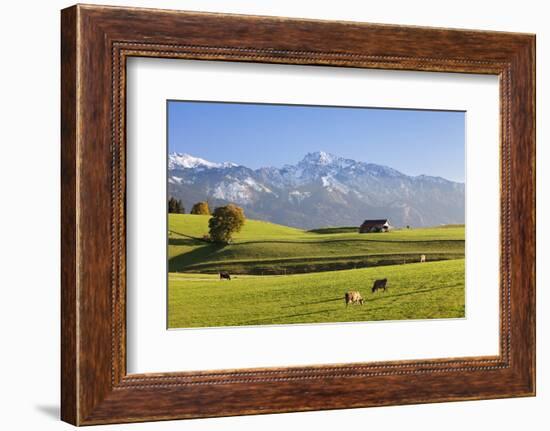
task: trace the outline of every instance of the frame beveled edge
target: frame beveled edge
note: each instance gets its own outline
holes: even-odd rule
[[[534,285],[534,197],[534,36],[515,34],[258,17],[92,6],[76,6],[62,11],[62,419],[74,425],[356,407],[533,395],[535,366]],[[501,353],[498,357],[476,358],[444,358],[436,360],[237,370],[125,375],[125,61],[128,56],[141,56],[436,71],[498,74],[501,82],[501,182],[502,186],[501,221]],[[299,42],[309,34],[332,35],[336,29],[339,39],[323,40],[320,46],[311,41]],[[221,31],[204,30],[203,21],[217,24]],[[269,29],[267,34],[251,35],[258,26]],[[499,44],[480,49],[480,43],[495,42]],[[410,47],[411,55],[403,55],[402,48]],[[246,34],[235,39],[237,28]],[[447,49],[438,42],[443,35]],[[99,200],[90,205],[90,197]],[[368,43],[375,37],[377,44]]]

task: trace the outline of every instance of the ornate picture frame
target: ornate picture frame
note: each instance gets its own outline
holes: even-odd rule
[[[535,395],[535,36],[527,34],[368,24],[146,9],[78,5],[62,10],[61,45],[62,52],[61,101],[62,236],[61,419],[75,425],[83,425],[391,405],[528,396]],[[500,143],[501,163],[500,237],[500,354],[488,357],[457,357],[423,360],[375,362],[269,368],[213,370],[140,374],[126,373],[126,59],[144,57],[380,69],[485,74],[498,75],[500,84]]]

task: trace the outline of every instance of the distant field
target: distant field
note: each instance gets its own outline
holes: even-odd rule
[[[346,233],[357,233],[358,231],[358,227],[354,226],[347,226],[343,227],[329,227],[323,228],[313,229],[306,231],[309,233],[325,234]]]
[[[428,261],[464,258],[464,226],[446,226],[435,228],[395,230],[387,233],[361,234],[349,227],[319,229],[308,231],[256,220],[247,220],[241,232],[235,235],[233,243],[226,245],[219,245],[206,242],[201,239],[208,231],[208,216],[170,214],[169,219],[169,272],[179,272],[216,273],[222,270],[238,274],[275,275],[326,271],[417,262],[421,254],[426,254]]]
[[[169,328],[178,328],[332,322],[372,321],[412,319],[455,318],[464,317],[465,307],[464,282],[464,259],[452,260],[316,273],[274,276],[234,275],[232,281],[220,280],[216,275],[202,274],[169,274]],[[343,297],[346,290],[358,290],[365,300],[364,305],[345,306]],[[370,289],[374,280],[379,278],[388,278],[388,291],[372,294]]]

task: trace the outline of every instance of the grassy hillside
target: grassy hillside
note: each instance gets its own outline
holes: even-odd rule
[[[169,272],[185,272],[214,273],[223,270],[236,274],[289,274],[418,262],[420,254],[426,254],[429,261],[462,258],[464,254],[464,226],[403,230],[396,230],[386,233],[360,234],[349,228],[333,228],[307,231],[256,220],[247,220],[241,232],[235,235],[233,243],[226,245],[219,245],[206,242],[200,239],[208,232],[208,216],[169,214]]]
[[[217,276],[205,274],[169,274],[169,328],[192,327],[257,325],[276,324],[416,319],[464,317],[465,302],[464,287],[464,259],[453,260],[328,272],[279,276],[264,276],[236,275],[231,281],[219,280]],[[358,290],[365,300],[364,305],[345,306],[343,297],[346,290]],[[388,291],[372,294],[370,289],[374,280],[379,278],[388,278]],[[252,225],[251,229],[260,228]]]
[[[303,235],[304,231],[294,228],[263,221],[247,219],[241,231],[234,236],[236,240],[279,238],[281,237],[290,238]],[[199,238],[208,233],[208,221],[211,216],[186,214],[169,214],[169,231],[182,233],[186,235]]]

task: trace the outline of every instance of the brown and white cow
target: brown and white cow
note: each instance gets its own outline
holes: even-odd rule
[[[353,304],[358,304],[363,305],[363,299],[361,295],[358,291],[349,291],[345,293],[345,303],[347,307],[350,303]]]

